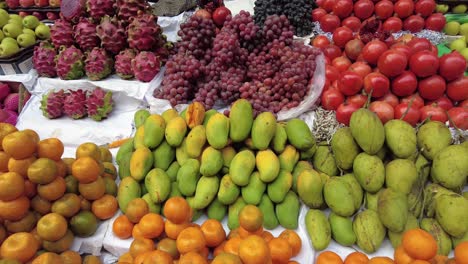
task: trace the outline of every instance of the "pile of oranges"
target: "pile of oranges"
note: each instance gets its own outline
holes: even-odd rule
[[[131,201],[125,214],[118,217],[113,224],[113,231],[116,236],[123,239],[134,236],[129,251],[119,258],[118,264],[143,264],[158,263],[162,264],[171,263],[185,264],[192,263],[210,263],[214,264],[227,263],[279,263],[292,264],[297,262],[289,260],[300,252],[302,245],[302,241],[295,231],[285,230],[276,238],[262,227],[263,215],[257,207],[250,205],[243,208],[239,214],[240,227],[232,231],[227,235],[221,223],[214,219],[208,219],[201,226],[191,222],[192,211],[185,199],[181,197],[172,197],[166,201],[163,210],[166,221],[159,214],[147,212],[143,214],[146,210],[142,201],[134,202],[138,198]],[[132,207],[144,208],[140,210],[131,209]],[[210,252],[214,258],[209,262]],[[137,206],[135,203],[142,204]]]
[[[0,259],[10,259],[25,263],[33,259],[41,249],[50,253],[38,259],[45,259],[68,251],[72,244],[75,236],[86,237],[93,235],[97,229],[99,220],[110,219],[118,209],[116,197],[117,187],[115,181],[116,175],[116,169],[112,163],[112,155],[108,149],[101,148],[92,143],[84,143],[77,148],[75,158],[62,158],[64,147],[63,143],[57,138],[40,139],[36,132],[32,130],[26,130],[18,131],[16,127],[0,122]],[[61,263],[57,262],[37,261],[33,263]]]
[[[360,252],[355,252],[348,255],[344,261],[336,253],[329,251],[324,251],[317,257],[316,264],[468,264],[468,241],[460,243],[455,249],[454,254],[454,258],[449,259],[447,256],[437,255],[438,246],[436,241],[432,235],[421,229],[417,228],[406,231],[403,235],[401,245],[394,251],[394,259],[387,257],[375,257],[370,259],[364,254]]]

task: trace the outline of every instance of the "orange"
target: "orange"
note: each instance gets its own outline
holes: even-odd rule
[[[66,190],[66,183],[63,177],[56,177],[53,181],[47,184],[41,184],[37,186],[37,189],[38,195],[45,199],[45,200],[52,201],[58,200],[60,198],[65,194]]]
[[[116,182],[112,179],[108,177],[104,177],[103,175],[102,179],[103,178],[105,185],[105,193],[113,196],[117,196],[118,188]]]
[[[75,155],[76,159],[78,159],[84,157],[90,157],[97,161],[101,161],[101,151],[97,145],[93,143],[89,142],[79,145],[78,148],[77,147]]]
[[[412,264],[432,264],[428,261],[422,260],[415,260],[410,263]]]
[[[369,260],[368,264],[394,264],[393,260],[391,258],[387,257],[374,257]]]
[[[68,250],[60,254],[64,263],[65,264],[80,264],[82,263],[82,259],[79,253],[72,251]]]
[[[70,228],[76,236],[83,237],[88,237],[93,235],[96,231],[98,227],[98,220],[92,212],[88,211],[80,211],[80,212],[71,218],[69,222],[70,226]]]
[[[30,205],[30,200],[25,196],[21,196],[17,198],[17,199],[9,201],[4,201],[0,200],[0,218],[5,220],[16,221],[17,221],[23,218],[27,213],[29,209]]]
[[[30,129],[26,129],[21,131],[27,134],[27,135],[31,137],[36,144],[40,141],[40,138],[36,131]]]
[[[24,192],[26,196],[30,199],[34,197],[37,193],[37,184],[30,182],[32,181],[26,180],[24,186],[25,190]]]
[[[50,213],[40,218],[37,224],[37,232],[40,237],[44,240],[51,241],[56,241],[64,237],[67,231],[68,224],[66,219],[61,215],[54,213]]]
[[[41,248],[42,246],[43,241],[37,233],[37,229],[36,227],[30,232],[34,237],[38,246],[38,248]]]
[[[105,183],[103,179],[99,176],[95,181],[89,183],[83,184],[85,183],[79,183],[78,188],[81,195],[86,199],[91,201],[99,199],[104,196],[105,192]]]
[[[343,264],[343,262],[340,256],[335,253],[331,251],[323,251],[323,252],[319,254],[317,258],[315,263],[318,264]]]
[[[257,230],[253,232],[250,232],[245,229],[241,226],[237,229],[239,235],[241,238],[245,238],[251,235],[255,235],[262,236],[263,232],[263,227],[261,227]]]
[[[138,223],[142,217],[148,213],[149,213],[149,209],[148,205],[145,200],[141,198],[137,198],[132,200],[128,203],[127,208],[125,214],[131,222],[136,223]]]
[[[100,259],[98,257],[91,255],[87,255],[83,260],[83,264],[100,264],[102,263]]]
[[[143,262],[151,252],[145,252],[138,255],[138,256],[134,258],[133,264],[143,264]]]
[[[50,252],[45,252],[34,259],[31,264],[47,264],[51,263],[58,264],[64,264],[64,262],[63,260],[58,254]]]
[[[131,254],[129,253],[131,252],[128,252],[124,254],[119,257],[118,262],[119,263],[131,263],[129,264],[133,263],[133,258]]]
[[[104,167],[104,172],[102,176],[105,177],[112,178],[110,179],[115,180],[117,177],[117,170],[115,166],[110,162],[103,162],[102,164]]]
[[[226,238],[226,234],[224,229],[222,225],[218,220],[212,219],[207,219],[201,226],[201,230],[203,233],[206,241],[206,245],[209,247],[216,247],[222,243]]]
[[[99,147],[100,153],[101,153],[100,158],[101,161],[104,162],[112,162],[113,158],[112,154],[109,149],[108,147]]]
[[[227,253],[224,251],[224,247],[227,242],[228,241],[223,241],[220,245],[215,248],[214,248],[213,252],[213,256],[216,256],[222,253]],[[238,248],[236,254],[233,255],[238,255]],[[239,242],[240,244],[240,241]]]
[[[368,264],[366,263],[370,260],[369,259],[366,254],[359,252],[354,252],[350,254],[349,254],[344,261],[344,264]]]
[[[161,251],[163,251],[167,253],[174,259],[178,259],[180,255],[177,249],[176,240],[169,238],[163,238],[157,243],[157,247],[156,248]]]
[[[37,158],[33,156],[25,159],[19,160],[18,160],[11,158],[8,161],[8,171],[13,172],[15,172],[21,175],[25,178],[29,177],[28,176],[27,172],[29,167],[33,162],[37,160]]]
[[[61,160],[57,161],[55,161],[57,170],[57,177],[60,177],[65,178],[67,175],[67,165]]]
[[[408,264],[412,262],[413,260],[413,258],[412,258],[407,254],[402,246],[399,246],[394,252],[394,260],[396,264]]]
[[[153,240],[145,238],[137,238],[131,243],[129,251],[133,258],[135,258],[139,255],[143,253],[152,251],[156,248],[155,247]]]
[[[67,175],[72,175],[72,164],[77,160],[73,158],[62,158],[62,160],[66,166],[67,170],[66,169],[67,174],[66,172]]]
[[[432,236],[431,234],[421,229],[412,229],[405,232],[402,239],[402,245],[406,253],[411,257],[415,259],[425,260],[429,260],[436,256],[438,248],[436,240]]]
[[[114,196],[108,195],[104,195],[104,196],[92,202],[92,211],[96,216],[99,219],[103,220],[111,218],[114,216],[118,209],[118,204],[117,200]]]
[[[208,261],[202,256],[199,253],[195,252],[190,252],[181,256],[178,262],[178,264],[208,264]]]
[[[14,126],[10,124],[6,123],[0,123],[0,142],[1,144],[5,136],[14,132],[18,131],[18,129]],[[0,147],[3,151],[3,147],[0,146]]]
[[[143,262],[143,264],[151,264],[155,263],[162,264],[171,264],[173,263],[173,259],[171,255],[166,252],[159,250],[155,250],[150,252],[149,253],[145,258]]]
[[[192,251],[196,251],[197,252],[203,249],[206,245],[206,241],[202,231],[198,228],[194,227],[187,227],[187,228],[181,231],[176,240],[176,242],[177,248],[180,253],[181,254],[185,254]]]
[[[61,253],[66,251],[69,250],[72,245],[74,238],[74,237],[73,233],[69,230],[68,229],[65,235],[65,236],[60,239],[56,241],[51,241],[43,240],[42,243],[43,248],[48,251],[57,253]]]
[[[163,209],[163,213],[165,217],[173,223],[176,224],[181,224],[185,222],[190,222],[190,221],[192,217],[192,210],[191,208],[185,199],[181,197],[171,197],[166,201]]]
[[[298,234],[293,230],[285,230],[280,233],[279,238],[282,238],[286,240],[290,246],[292,250],[292,255],[293,257],[298,255],[302,248],[302,241]]]
[[[27,173],[28,179],[34,183],[41,184],[47,184],[51,182],[56,178],[57,174],[57,169],[56,164],[53,160],[45,158],[41,158],[36,160],[28,167]]]
[[[38,157],[41,158],[48,158],[56,161],[60,161],[64,151],[64,146],[62,142],[59,139],[55,138],[50,138],[39,141],[37,147]]]
[[[32,234],[24,232],[19,232],[21,233],[16,233],[9,236],[3,243],[0,247],[0,257],[7,258],[16,259],[24,263],[31,259],[36,253],[38,249],[38,244],[36,240]]]
[[[91,204],[88,200],[83,197],[84,196],[79,195],[79,196],[81,200],[81,210],[84,211],[90,211],[91,209]]]
[[[274,237],[271,232],[267,231],[263,231],[261,235],[261,236],[267,243],[273,239]],[[293,251],[293,255],[295,251],[295,250],[294,248]],[[291,243],[292,243],[291,241],[290,246],[293,247]],[[285,238],[284,235],[283,238]],[[288,237],[287,239],[289,239]],[[299,249],[300,251],[300,248]]]
[[[78,213],[81,210],[80,205],[81,201],[78,195],[71,193],[66,193],[64,196],[54,202],[52,205],[51,211],[54,213],[57,213],[65,217],[71,217]]]
[[[175,240],[178,236],[182,230],[183,230],[189,226],[189,223],[186,222],[181,224],[175,224],[170,221],[171,220],[166,220],[165,223],[165,232],[167,236],[168,237]]]
[[[234,237],[234,238],[227,240],[222,250],[223,252],[230,253],[235,255],[239,255],[239,250],[240,244],[243,240],[242,238],[238,237]]]
[[[280,238],[273,238],[269,243],[268,241],[268,245],[270,252],[271,258],[274,263],[287,263],[292,256],[292,251],[291,247],[286,239]]]
[[[31,207],[37,212],[42,215],[48,214],[51,210],[52,204],[48,201],[44,199],[38,195],[36,195],[31,201]]]
[[[85,184],[90,183],[96,181],[98,177],[100,174],[100,167],[97,161],[90,157],[84,157],[77,159],[72,165],[72,175],[81,183]]]
[[[459,264],[467,264],[468,262],[468,240],[457,245],[454,251],[454,255],[456,263]]]
[[[235,229],[230,231],[227,237],[227,239],[231,239],[236,237],[240,237],[239,230],[239,228],[237,228]]]
[[[29,211],[26,215],[26,216],[21,219],[17,221],[5,221],[5,223],[4,224],[8,232],[12,233],[25,232],[29,232],[33,230],[36,225],[38,219],[37,218],[36,213]]]
[[[31,156],[35,153],[37,148],[37,144],[34,138],[29,135],[29,134],[22,131],[18,131],[7,135],[3,139],[2,144],[3,150],[13,158],[16,159],[25,159]]]
[[[8,170],[8,164],[9,160],[11,157],[10,155],[3,151],[0,151],[0,172],[7,172]]]
[[[126,239],[132,236],[132,232],[134,225],[133,223],[128,220],[127,216],[123,215],[119,215],[115,220],[112,227],[113,233],[118,237],[122,239]]]
[[[142,233],[140,229],[138,224],[135,224],[132,230],[132,235],[133,239],[140,238],[145,238]]]
[[[241,241],[239,248],[239,256],[244,263],[250,263],[254,264],[261,263],[265,263],[270,257],[269,249],[268,245],[261,237],[256,235],[252,235]]]
[[[221,253],[215,257],[211,263],[212,264],[242,264],[241,258],[236,255],[228,253]]]
[[[152,239],[157,238],[163,233],[164,229],[164,219],[158,214],[152,213],[148,213],[141,218],[138,224],[143,237]]]
[[[263,214],[258,207],[257,207],[253,205],[247,205],[240,211],[239,216],[239,223],[241,227],[250,232],[254,232],[258,230],[262,227],[263,223]]]
[[[10,201],[16,199],[22,195],[24,194],[25,188],[25,183],[24,179],[20,174],[13,172],[7,172],[0,175],[0,200],[6,201]]]

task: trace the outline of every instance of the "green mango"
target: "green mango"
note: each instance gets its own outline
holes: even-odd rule
[[[144,181],[139,183],[141,190],[141,195],[143,196],[148,193],[148,191],[145,185],[145,182]]]
[[[331,148],[328,146],[319,145],[316,151],[312,160],[313,165],[314,167],[317,171],[325,173],[332,176],[338,175],[339,171],[334,157]]]
[[[280,161],[279,159],[274,152],[268,149],[266,150],[261,150],[257,152],[256,159],[256,166],[260,176],[260,178],[262,181],[267,183],[272,182],[277,178],[280,171]]]
[[[385,161],[386,157],[387,157],[388,149],[385,144],[384,146],[374,155],[378,157],[383,161]]]
[[[424,203],[423,208],[424,206],[426,216],[430,217],[434,217],[435,213],[436,205],[436,197],[445,194],[454,194],[451,191],[437,184],[431,183],[427,185],[426,185],[424,189],[424,194],[423,199]]]
[[[161,212],[161,204],[156,204],[151,198],[149,193],[142,195],[142,199],[147,203],[149,210],[150,213],[160,214]]]
[[[456,248],[459,244],[464,242],[468,242],[468,232],[463,235],[463,236],[458,238],[452,237],[452,242],[453,248]]]
[[[309,149],[305,151],[301,151],[300,154],[300,159],[303,160],[308,160],[312,158],[313,158],[314,155],[316,151],[318,146],[316,145],[315,145]]]
[[[443,194],[436,197],[435,219],[437,220],[444,230],[446,232],[453,237],[462,237],[468,230],[468,200],[464,197],[458,194]]]
[[[440,122],[436,121],[429,121],[420,127],[417,134],[417,144],[422,153],[427,159],[432,160],[436,157],[437,154],[451,144],[452,140],[452,135],[448,127],[444,124]]]
[[[237,99],[231,106],[229,117],[231,125],[230,130],[230,137],[233,142],[241,142],[248,138],[252,127],[254,118],[253,117],[253,111],[252,106],[250,102],[244,99]]]
[[[379,194],[378,199],[378,203],[377,210],[380,220],[385,227],[389,230],[396,232],[402,232],[407,222],[408,216],[408,205],[407,198],[406,194],[394,190],[390,188],[382,190]]]
[[[140,186],[136,180],[131,177],[124,177],[119,184],[117,198],[119,207],[122,212],[125,213],[129,202],[133,200],[133,199],[140,198],[141,196],[141,190]]]
[[[263,225],[265,229],[271,230],[275,229],[279,224],[279,222],[275,213],[275,206],[268,196],[267,194],[263,194],[260,202],[258,206],[264,217],[263,218]]]
[[[181,145],[182,146],[177,147],[176,150],[176,160],[181,166],[190,158],[188,155],[187,149],[186,140],[184,139]]]
[[[383,146],[385,141],[385,133],[383,124],[375,113],[369,110],[364,108],[360,108],[351,115],[349,127],[354,138],[357,143],[367,154],[372,155],[376,154]]]
[[[239,227],[239,214],[242,209],[247,205],[241,196],[239,197],[238,197],[234,203],[229,206],[228,211],[228,220],[227,224],[229,229],[233,230]]]
[[[466,191],[462,193],[462,197],[463,195],[467,200],[468,198],[468,192]]]
[[[179,113],[174,109],[172,108],[163,112],[161,115],[165,121],[166,125],[167,124],[173,119],[177,117],[179,117]]]
[[[343,170],[348,170],[352,168],[354,159],[361,151],[359,147],[352,136],[351,131],[349,127],[342,127],[335,132],[332,137],[331,142],[331,147],[337,167]]]
[[[462,190],[466,184],[467,180],[468,170],[468,150],[460,145],[452,145],[445,148],[438,152],[433,160],[431,171],[431,177],[433,181],[449,189],[455,190],[457,192]]]
[[[138,109],[134,114],[134,123],[136,128],[138,128],[143,125],[144,125],[146,119],[150,116],[150,112],[146,109]]]
[[[222,153],[221,151],[214,148],[210,146],[210,147],[205,148],[205,149],[202,154],[201,158],[200,173],[205,176],[215,176],[222,168],[224,163]]]
[[[300,209],[300,203],[299,199],[295,193],[291,191],[289,191],[281,203],[276,204],[275,212],[280,225],[287,229],[297,229],[298,225],[298,220]]]
[[[331,229],[331,233],[334,240],[341,245],[349,247],[355,244],[356,240],[356,236],[353,230],[353,222],[351,218],[345,217],[340,216],[332,212],[329,215],[328,220],[330,224]]]
[[[145,185],[152,200],[156,203],[162,203],[168,198],[171,191],[171,181],[168,175],[161,169],[158,168],[151,170],[148,174],[145,179]]]
[[[241,186],[246,186],[249,182],[250,176],[255,168],[255,157],[252,151],[248,150],[244,150],[237,153],[232,160],[230,165],[229,172],[232,180],[236,185]]]
[[[328,206],[332,211],[341,216],[347,217],[353,215],[356,209],[355,208],[353,193],[352,192],[353,190],[348,182],[339,177],[331,177],[325,184],[323,189],[323,193],[325,201]]]
[[[130,169],[130,162],[133,155],[133,153],[132,152],[128,152],[123,154],[122,155],[119,165],[118,171],[119,177],[121,180],[126,177],[130,177],[131,174]]]
[[[164,140],[165,134],[166,123],[162,116],[161,116],[157,114],[154,114],[149,116],[146,120],[144,124],[145,130],[144,138],[144,142],[145,146],[151,149],[153,149],[157,147]]]
[[[398,158],[403,159],[407,159],[412,155],[417,152],[417,146],[416,133],[414,128],[410,124],[405,121],[398,119],[394,119],[387,122],[384,126],[386,143],[389,148],[394,155]]]
[[[225,205],[229,205],[235,202],[237,198],[238,198],[240,193],[240,189],[232,180],[231,176],[229,174],[225,174],[221,179],[217,197],[219,201]]]
[[[415,164],[418,176],[418,177],[417,181],[413,185],[413,189],[416,188],[421,189],[427,181],[430,174],[430,171],[431,165],[427,159],[422,154],[418,154],[417,158],[416,159]]]
[[[326,249],[329,245],[331,241],[331,227],[326,215],[322,211],[315,209],[310,209],[306,214],[305,218],[305,222],[306,230],[311,241],[312,245],[315,250],[320,251]]]
[[[375,156],[370,155],[366,153],[360,153],[355,159],[353,163],[353,171],[354,175],[363,189],[369,192],[374,193],[381,189],[384,184],[385,180],[385,168],[382,160]]]
[[[180,116],[179,116],[172,119],[166,124],[165,135],[166,140],[168,144],[174,147],[179,147],[184,139],[186,135],[187,131],[187,125],[184,118]]]
[[[171,182],[171,191],[169,195],[169,198],[174,197],[183,197],[183,196],[179,189],[178,183],[174,181],[175,182]]]
[[[423,218],[420,223],[421,229],[422,229],[431,234],[437,242],[438,248],[437,254],[440,255],[444,255],[446,256],[451,252],[452,248],[452,241],[450,237],[444,230],[436,220],[432,218]]]
[[[293,174],[293,183],[292,190],[297,193],[297,183],[298,177],[302,171],[306,170],[310,170],[313,169],[312,165],[307,161],[299,161],[294,168],[293,171],[292,176]]]
[[[211,109],[207,111],[206,110],[204,119],[203,124],[203,125],[206,129],[207,124],[211,117],[217,113],[218,113],[215,109]]]
[[[286,195],[290,190],[292,186],[292,175],[290,172],[283,170],[282,169],[279,173],[278,177],[272,182],[268,184],[267,189],[267,193],[271,200],[275,203],[279,203],[283,201]]]
[[[316,209],[322,207],[324,203],[323,192],[324,183],[321,178],[319,173],[312,169],[304,169],[299,175],[297,179],[297,192],[300,198],[308,207]]]
[[[356,210],[360,209],[363,201],[364,195],[363,190],[359,183],[355,177],[351,172],[340,177],[341,179],[346,181],[350,186],[352,190],[354,204]]]
[[[116,155],[116,161],[119,166],[120,166],[120,163],[124,155],[124,154],[131,153],[134,151],[134,140],[135,139],[131,138],[121,145]]]
[[[221,221],[223,220],[227,213],[228,207],[222,203],[216,198],[210,203],[210,204],[207,209],[207,215],[209,219],[217,219],[215,220]]]
[[[188,159],[181,167],[178,171],[177,176],[177,182],[181,193],[186,196],[191,196],[195,193],[198,180],[200,177],[199,169],[200,165],[199,161],[195,159]]]
[[[213,148],[217,149],[221,149],[228,145],[229,139],[229,133],[230,123],[228,118],[224,115],[220,113],[216,113],[211,117],[206,126],[206,135],[207,141]]]
[[[366,210],[357,214],[354,219],[353,224],[353,229],[356,236],[356,241],[358,246],[365,252],[369,254],[373,253],[379,249],[385,237],[386,231],[384,225],[380,222],[379,218],[378,213],[372,210]]]
[[[416,183],[418,176],[417,169],[415,165],[412,161],[405,159],[395,159],[388,163],[385,168],[386,186],[396,191],[406,194],[410,193],[414,184]]]
[[[275,134],[271,142],[271,147],[275,152],[275,153],[279,154],[283,152],[286,146],[288,138],[287,135],[286,129],[283,124],[279,123],[277,123]]]
[[[177,174],[180,167],[179,163],[176,161],[175,161],[171,163],[169,167],[166,171],[167,174],[173,183],[174,182],[177,180]]]
[[[256,170],[255,173],[254,171],[250,177],[250,179],[249,184],[241,188],[241,190],[242,196],[247,204],[257,205],[259,204],[264,193],[266,189],[266,184],[260,179],[260,175]]]
[[[194,197],[192,196],[185,198],[187,202],[191,208],[193,213],[192,216],[191,222],[195,222],[196,221],[202,216],[203,212],[202,210],[198,210],[194,208]]]
[[[141,148],[136,149],[131,158],[130,163],[130,176],[134,178],[135,180],[139,181],[143,180],[148,172],[152,169],[153,165],[153,157],[152,153],[149,149],[145,147],[141,147]]]
[[[222,172],[225,173],[229,173],[230,163],[231,165],[232,160],[237,153],[235,149],[233,147],[229,146],[227,147],[226,147],[221,150],[223,158],[223,167]]]
[[[154,168],[159,168],[166,171],[173,162],[175,158],[176,150],[171,146],[164,140],[153,152]]]
[[[252,128],[251,134],[253,145],[257,150],[263,150],[267,149],[269,145],[275,134],[277,125],[275,116],[270,112],[261,112],[255,119],[253,123]]]
[[[419,225],[418,220],[414,215],[410,213],[408,216],[407,221],[403,230],[404,231],[398,232],[394,232],[390,230],[388,230],[388,236],[394,249],[398,248],[401,244],[403,235],[406,231],[417,228],[419,228]]]
[[[198,181],[194,198],[193,205],[195,209],[203,209],[207,207],[215,198],[218,192],[220,182],[218,177],[214,177],[202,176]]]
[[[287,145],[282,153],[278,156],[280,163],[280,168],[287,171],[292,172],[294,168],[299,160],[300,156],[300,154],[295,147],[291,145]]]
[[[377,211],[378,205],[378,196],[380,193],[380,191],[376,193],[372,193],[366,192],[365,195],[365,205],[366,209]]]
[[[187,153],[190,158],[198,158],[201,154],[206,142],[206,134],[205,127],[201,125],[198,125],[193,128],[188,134],[186,139]]]
[[[184,119],[185,122],[186,118],[186,113],[188,108],[185,108],[185,109],[181,111],[179,115]]]
[[[302,120],[297,118],[293,118],[287,122],[286,126],[286,130],[289,142],[296,148],[303,151],[307,150],[313,147],[316,143],[315,139],[310,129],[306,123]]]
[[[144,126],[140,126],[136,131],[135,134],[133,142],[134,142],[134,149],[143,148],[141,147],[146,147],[144,143],[144,140],[145,130]]]

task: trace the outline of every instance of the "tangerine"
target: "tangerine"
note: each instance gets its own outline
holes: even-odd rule
[[[7,172],[0,175],[0,200],[6,201],[10,201],[16,199],[22,195],[24,194],[25,188],[25,181],[23,177],[19,174],[14,172]]]
[[[47,138],[49,139],[45,139],[38,142],[37,147],[38,157],[41,158],[47,158],[51,159],[55,161],[60,161],[64,151],[64,146],[62,142],[58,139],[56,138]]]
[[[56,241],[51,241],[43,240],[42,243],[42,247],[46,250],[51,252],[60,253],[64,252],[68,250],[69,250],[73,243],[74,237],[73,233],[69,230],[68,229],[66,233],[63,237]]]
[[[10,201],[6,201],[0,200],[0,218],[5,220],[16,221],[17,221],[23,218],[27,213],[29,209],[30,205],[30,200],[25,196],[21,196],[16,199]]]
[[[180,258],[178,264],[208,264],[208,261],[203,256],[196,252],[188,252],[190,253],[182,254]]]
[[[147,254],[143,262],[143,264],[151,264],[155,263],[166,264],[171,264],[173,263],[173,259],[171,255],[166,252],[159,250],[156,250],[149,252],[148,256]]]
[[[293,257],[298,255],[302,248],[302,241],[298,234],[293,230],[290,230],[286,229],[280,233],[279,238],[283,238],[284,239],[288,242],[291,247],[292,251],[292,255]]]
[[[158,250],[163,251],[167,253],[174,259],[178,259],[180,256],[180,255],[177,249],[176,240],[169,238],[163,238],[158,242],[157,247]]]
[[[189,226],[189,222],[185,222],[181,224],[175,224],[170,221],[171,220],[166,220],[165,223],[165,232],[167,236],[168,237],[175,240],[178,236],[182,230],[183,230]]]
[[[164,216],[173,223],[176,224],[181,224],[185,222],[190,222],[190,221],[192,217],[192,210],[188,203],[184,198],[180,197],[171,197],[165,202],[163,210]]]
[[[407,254],[402,246],[400,245],[394,252],[394,260],[396,264],[407,264],[411,263],[414,259]]]
[[[40,218],[37,224],[37,232],[41,239],[49,241],[56,241],[64,237],[67,231],[68,224],[66,219],[62,215],[55,213],[50,213]]]
[[[38,249],[38,244],[34,236],[30,233],[24,232],[16,233],[11,235],[1,244],[0,249],[0,257],[5,258],[15,259],[20,261],[24,263],[33,258],[36,253]]]
[[[148,213],[141,218],[138,224],[140,230],[143,237],[152,239],[157,238],[163,233],[165,224],[164,223],[164,219],[158,214],[152,213]]]
[[[56,164],[53,160],[45,158],[40,158],[36,160],[28,167],[27,174],[29,180],[34,183],[39,184],[46,184],[50,183],[56,178],[57,174],[57,169]]]
[[[393,260],[391,258],[387,257],[373,257],[373,258],[369,260],[368,264],[394,264]]]
[[[8,161],[8,171],[13,172],[15,172],[23,176],[23,178],[28,178],[28,168],[38,159],[34,156],[32,156],[26,159],[18,160],[11,158]]]
[[[438,248],[436,240],[432,236],[431,234],[421,229],[417,228],[406,231],[403,235],[402,242],[403,250],[411,257],[415,259],[425,260],[429,260],[436,256]]]
[[[138,223],[142,217],[148,213],[149,213],[149,209],[148,205],[144,199],[140,198],[135,198],[128,203],[127,208],[125,214],[131,222],[136,223]]]
[[[78,188],[81,195],[86,199],[92,201],[97,200],[104,196],[105,194],[105,183],[102,177],[98,176],[98,177],[95,181],[88,183],[79,183]]]
[[[39,196],[40,196],[44,199],[49,201],[53,201],[57,200],[62,197],[65,194],[66,190],[66,183],[63,177],[56,177],[53,181],[47,184],[41,184],[37,186],[37,191]]]
[[[4,224],[8,232],[13,233],[25,232],[29,232],[33,230],[36,225],[38,219],[35,213],[31,211],[29,211],[26,215],[26,216],[21,219],[17,221],[5,221],[5,223]]]
[[[368,264],[366,263],[370,260],[369,259],[364,253],[358,252],[353,252],[347,256],[344,262],[344,264]]]
[[[80,264],[82,263],[82,259],[79,253],[72,251],[68,250],[60,254],[64,263],[65,264]]]
[[[321,253],[318,256],[316,260],[316,264],[343,264],[343,262],[340,256],[337,254],[331,251],[325,251]]]
[[[0,172],[5,172],[9,171],[8,168],[8,164],[9,160],[11,157],[10,155],[3,151],[0,151]]]
[[[287,263],[292,256],[292,249],[287,240],[282,238],[273,238],[268,244],[269,249],[272,261],[275,263]]]
[[[99,162],[100,160],[101,162],[101,151],[97,145],[95,143],[88,142],[86,143],[80,144],[76,150],[75,156],[77,160],[78,159],[84,157],[90,157]]]
[[[257,264],[258,263],[266,263],[270,258],[270,254],[268,244],[261,237],[256,235],[253,235],[246,238],[240,242],[238,254],[242,261],[245,263]]]
[[[216,256],[215,257],[211,263],[212,264],[242,264],[242,261],[239,256],[233,254],[227,253],[222,253]]]
[[[32,156],[36,151],[37,147],[37,143],[35,138],[30,135],[30,133],[22,131],[17,131],[7,135],[3,138],[2,143],[3,150],[13,158],[18,160],[27,158]]]
[[[222,243],[226,238],[226,234],[224,229],[222,225],[218,220],[212,219],[207,219],[201,226],[201,230],[203,233],[206,240],[206,245],[209,247],[216,247]]]
[[[73,216],[79,212],[81,208],[80,207],[81,200],[80,200],[79,196],[73,193],[66,193],[64,196],[54,202],[52,205],[51,211],[54,213],[57,213],[65,217],[69,218]]]
[[[455,247],[454,254],[455,260],[457,264],[467,264],[468,262],[468,241],[466,241],[459,244]]]
[[[259,208],[253,205],[245,205],[247,206],[243,207],[239,214],[239,221],[240,227],[241,227],[250,232],[254,232],[258,230],[262,227],[263,223],[263,214]]]
[[[44,199],[38,195],[36,195],[31,201],[31,207],[37,212],[42,215],[45,215],[51,212],[52,204],[48,201]]]
[[[180,253],[181,254],[185,254],[192,251],[198,252],[202,250],[206,245],[206,241],[202,231],[201,232],[200,228],[194,227],[188,227],[181,231],[176,240],[176,244],[177,248]]]
[[[97,161],[90,157],[85,156],[85,157],[78,158],[77,160],[73,162],[72,167],[72,174],[79,182],[83,184],[87,184],[93,182],[97,180],[100,174],[100,167]]]
[[[132,236],[132,231],[134,227],[133,223],[129,221],[126,215],[119,215],[115,220],[112,227],[113,233],[118,237],[122,239],[126,239]]]
[[[41,254],[33,260],[31,264],[52,264],[50,263],[57,264],[64,264],[64,262],[62,258],[57,254],[52,252],[46,252]]]
[[[118,209],[118,204],[117,199],[113,196],[109,195],[105,195],[100,198],[92,202],[91,209],[92,207],[92,211],[98,219],[104,220],[112,218],[114,216]]]
[[[155,247],[154,243],[151,239],[143,238],[137,238],[131,243],[129,251],[133,258],[135,258],[141,254],[152,251],[156,248]]]

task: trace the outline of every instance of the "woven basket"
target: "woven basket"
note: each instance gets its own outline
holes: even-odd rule
[[[174,16],[178,15],[183,12],[194,8],[197,6],[196,0],[159,0],[158,2],[153,5],[153,13],[157,16]]]

